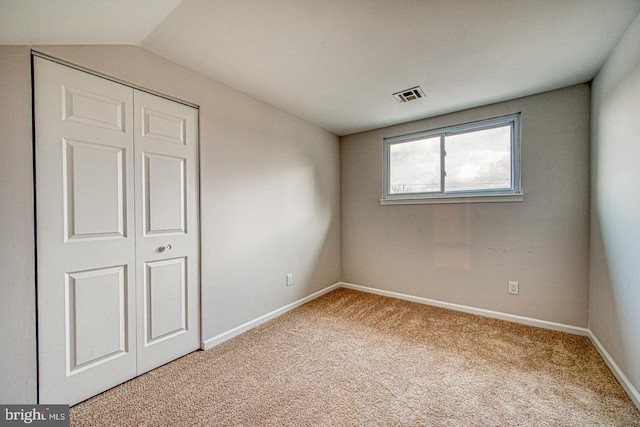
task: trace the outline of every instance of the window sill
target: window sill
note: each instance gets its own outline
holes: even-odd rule
[[[493,203],[516,202],[522,202],[524,199],[524,194],[522,193],[514,194],[476,195],[471,195],[467,194],[458,196],[452,195],[437,197],[400,197],[384,199],[380,199],[380,205],[401,205],[424,204],[441,204],[464,203]]]

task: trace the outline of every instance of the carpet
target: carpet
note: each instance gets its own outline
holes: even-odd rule
[[[640,426],[640,414],[587,338],[345,289],[337,289],[212,349],[192,353],[72,407],[70,413],[71,426],[481,426]]]

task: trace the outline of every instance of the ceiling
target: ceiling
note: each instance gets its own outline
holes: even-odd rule
[[[640,9],[640,0],[246,0],[0,0],[0,44],[134,44],[192,69],[340,136],[550,90],[591,80]],[[427,97],[400,105],[391,94],[420,84]]]

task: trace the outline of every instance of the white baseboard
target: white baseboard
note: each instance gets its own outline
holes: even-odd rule
[[[340,287],[340,283],[335,284],[330,286],[301,299],[266,314],[246,323],[208,339],[203,341],[202,345],[202,349],[207,350],[216,346],[249,330],[259,325],[275,318],[291,310],[317,298],[327,293]]]
[[[602,344],[591,330],[589,330],[589,338],[611,371],[623,388],[638,409],[640,411],[640,394],[638,391],[629,380]]]
[[[487,317],[492,318],[509,321],[516,323],[569,333],[582,336],[589,336],[589,330],[585,328],[520,316],[462,305],[451,303],[420,297],[367,287],[341,282],[341,287],[360,291],[424,304]]]

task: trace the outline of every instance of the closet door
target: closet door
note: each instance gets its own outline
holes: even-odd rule
[[[36,191],[39,370],[39,401],[46,403],[75,403],[136,376],[134,181],[133,122],[132,118],[133,92],[131,88],[39,58],[34,58]]]
[[[136,90],[134,102],[135,107],[136,213],[137,309],[138,375],[194,350],[200,348],[199,319],[199,251],[197,109]]]
[[[38,285],[39,402],[74,404],[199,348],[199,255],[197,109],[40,58],[34,59],[37,257]]]

